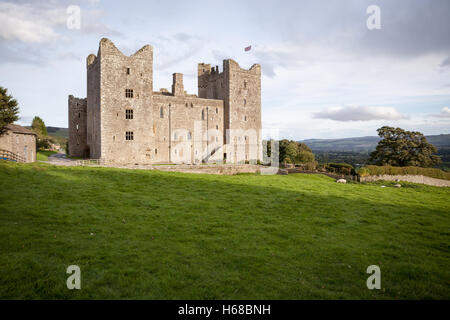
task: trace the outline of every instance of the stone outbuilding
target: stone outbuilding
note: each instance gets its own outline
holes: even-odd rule
[[[15,124],[10,124],[6,126],[6,131],[0,137],[0,159],[21,162],[32,162],[36,161],[36,144],[37,136],[34,132],[19,125]]]

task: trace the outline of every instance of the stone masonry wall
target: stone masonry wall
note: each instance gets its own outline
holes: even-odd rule
[[[32,162],[36,161],[36,136],[32,134],[28,134],[16,133],[11,131],[7,131],[2,135],[0,137],[0,149],[6,150],[16,154],[24,158],[26,162]]]
[[[87,99],[74,98],[71,94],[68,99],[68,113],[69,117],[68,121],[69,127],[69,148],[68,153],[70,156],[83,157],[88,157],[87,150]]]
[[[148,151],[154,144],[154,138],[151,132],[151,127],[153,116],[151,105],[151,99],[153,87],[153,47],[146,45],[131,56],[127,56],[121,53],[110,40],[104,39],[100,42],[101,54],[101,134],[101,159],[123,162],[150,163]],[[127,119],[125,110],[132,110],[133,114],[132,119]],[[133,132],[133,140],[126,140],[126,132]],[[127,90],[132,90],[132,94],[127,94]]]
[[[198,76],[199,95],[188,94],[184,91],[183,74],[173,73],[172,93],[166,90],[153,91],[153,48],[147,45],[131,56],[127,56],[120,52],[110,40],[103,38],[100,42],[97,56],[91,54],[87,58],[86,143],[85,149],[89,149],[91,159],[100,159],[120,163],[136,163],[143,164],[175,162],[182,163],[217,162],[227,158],[227,162],[236,162],[261,159],[261,86],[260,82],[261,72],[259,65],[254,65],[248,70],[243,69],[233,60],[223,60],[223,72],[206,64],[198,64]],[[82,154],[83,135],[73,129],[81,125],[83,114],[69,100],[69,125],[72,129],[69,145],[77,146],[71,153],[78,155]],[[224,144],[227,129],[236,130],[228,142],[236,144],[226,150]],[[133,139],[127,139],[127,133],[132,133]],[[249,129],[254,129],[255,135],[250,134]],[[81,113],[79,123],[75,118]],[[126,116],[132,111],[132,118]],[[132,90],[132,96],[126,93]],[[74,100],[78,104],[82,99]],[[73,144],[79,139],[79,144]]]
[[[413,183],[417,183],[441,187],[450,187],[450,181],[448,180],[438,179],[420,175],[380,175],[378,176],[371,176],[361,177],[360,180],[362,182],[369,182],[381,180],[386,181],[404,181]]]
[[[256,64],[252,66],[249,70],[242,69],[233,59],[223,60],[223,72],[220,73],[218,67],[213,68],[208,64],[200,63],[198,66],[198,83],[199,97],[214,99],[222,99],[224,102],[224,134],[226,143],[231,147],[227,150],[223,150],[227,155],[227,162],[237,163],[245,160],[254,161],[262,159],[261,118],[261,70],[260,65]]]

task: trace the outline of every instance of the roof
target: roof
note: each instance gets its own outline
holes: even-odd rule
[[[28,134],[37,135],[36,133],[28,129],[16,124],[10,124],[6,126],[6,130],[13,131],[11,132],[22,134]]]

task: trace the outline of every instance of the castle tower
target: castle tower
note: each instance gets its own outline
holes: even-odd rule
[[[226,153],[227,162],[231,162],[235,163],[248,161],[250,162],[262,159],[261,120],[261,68],[259,64],[255,64],[248,70],[241,68],[238,63],[231,59],[223,60],[223,72],[220,73],[218,67],[213,68],[208,64],[202,63],[198,64],[198,83],[199,97],[210,99],[220,99],[224,101],[224,128],[225,142],[230,146]]]
[[[68,111],[69,139],[69,150],[66,150],[70,156],[81,157],[88,157],[89,153],[87,147],[87,99],[76,98],[72,95],[69,95],[68,102]]]
[[[178,73],[174,73],[173,76],[172,93],[175,97],[176,96],[184,95],[183,75],[184,74]]]
[[[87,111],[88,115],[87,132],[87,142],[90,148],[90,157],[116,161],[126,160],[139,162],[144,157],[152,138],[147,135],[146,122],[151,122],[152,116],[150,107],[153,88],[153,50],[151,46],[146,45],[131,56],[127,56],[120,52],[109,39],[103,38],[100,42],[97,56],[90,54],[87,59]],[[132,138],[136,143],[126,143]]]

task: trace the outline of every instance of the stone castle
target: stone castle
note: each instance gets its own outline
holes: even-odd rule
[[[103,38],[100,42],[97,56],[90,54],[87,58],[87,97],[83,99],[70,96],[68,100],[69,122],[69,155],[94,159],[102,159],[113,162],[146,164],[159,163],[191,163],[214,162],[237,163],[254,163],[262,159],[261,128],[261,66],[255,63],[249,70],[242,69],[233,59],[223,60],[223,70],[219,73],[219,68],[203,63],[198,63],[198,95],[188,94],[183,88],[183,74],[174,73],[171,92],[165,89],[153,92],[153,47],[146,45],[130,56],[122,54],[110,40]]]

